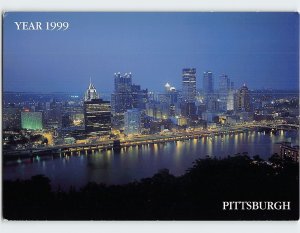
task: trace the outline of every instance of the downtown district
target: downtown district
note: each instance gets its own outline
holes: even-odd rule
[[[205,130],[209,132],[231,127],[247,125],[291,125],[299,126],[299,106],[298,91],[270,90],[250,90],[245,84],[235,89],[233,81],[225,74],[215,77],[211,71],[204,72],[201,78],[197,75],[195,68],[186,68],[182,70],[181,85],[178,89],[167,83],[163,86],[159,92],[154,92],[133,83],[132,73],[115,73],[111,81],[114,85],[114,90],[111,95],[99,94],[91,79],[88,87],[82,98],[80,94],[60,93],[30,93],[4,92],[3,123],[3,153],[18,150],[27,150],[49,148],[60,145],[66,145],[100,143],[110,140],[124,141],[151,135],[164,135]],[[299,146],[283,142],[279,145],[286,148],[283,155],[292,157],[299,152]],[[197,83],[201,83],[203,88],[199,89]]]

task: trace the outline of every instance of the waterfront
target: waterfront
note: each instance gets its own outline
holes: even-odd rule
[[[3,179],[26,179],[38,174],[43,174],[50,178],[52,182],[52,187],[55,189],[59,186],[64,189],[68,189],[71,185],[77,188],[81,187],[87,183],[92,182],[112,184],[122,184],[143,178],[151,176],[161,169],[165,168],[169,169],[171,174],[178,176],[183,174],[192,164],[197,158],[204,158],[208,155],[210,156],[223,157],[239,153],[248,152],[249,156],[259,155],[264,159],[268,159],[273,152],[273,143],[284,141],[289,141],[295,144],[299,144],[299,137],[297,131],[281,131],[274,134],[259,133],[254,131],[234,134],[229,134],[221,136],[205,137],[198,139],[193,139],[182,141],[161,143],[150,145],[135,146],[124,148],[118,154],[112,150],[108,150],[100,152],[96,151],[90,154],[83,152],[79,153],[75,153],[71,156],[58,156],[36,157],[32,159],[25,159],[21,161],[15,161],[5,162],[3,168]]]

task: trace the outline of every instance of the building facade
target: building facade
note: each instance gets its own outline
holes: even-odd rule
[[[21,112],[21,125],[22,129],[33,130],[42,130],[43,128],[43,117],[42,112],[31,112],[27,111],[29,112]]]
[[[247,86],[244,84],[238,91],[236,98],[236,110],[239,111],[246,112],[250,112],[251,110],[251,105],[250,92]]]
[[[204,71],[203,78],[203,90],[204,96],[211,94],[215,93],[214,92],[213,85],[213,75],[211,71],[206,71],[205,73]]]
[[[88,90],[86,92],[84,104],[84,115],[85,131],[87,135],[92,136],[102,136],[109,135],[111,132],[111,106],[109,101],[105,101],[99,98],[99,96],[94,86],[90,83]]]
[[[229,96],[228,97],[229,92],[231,89],[231,84],[230,80],[226,74],[222,74],[219,78],[219,108],[221,112],[227,111],[227,100]]]
[[[96,89],[92,83],[90,78],[90,83],[88,88],[86,92],[84,97],[84,101],[89,101],[93,99],[99,99],[99,95],[96,90]]]
[[[132,88],[132,74],[130,73],[126,73],[122,76],[120,72],[114,74],[114,92],[111,97],[112,103],[112,112],[115,114],[124,114],[127,110],[132,108],[133,103]]]
[[[141,133],[142,124],[141,123],[141,111],[137,109],[129,109],[131,110],[127,110],[124,116],[124,133],[127,135],[133,134],[137,134]]]
[[[109,101],[105,101],[101,99],[91,99],[93,100],[85,101],[84,104],[84,114],[85,126],[85,130],[88,135],[93,136],[91,135],[100,136],[109,135],[111,132],[111,108],[110,103]]]
[[[182,72],[182,102],[189,103],[194,103],[196,100],[196,69],[194,68],[184,68]]]

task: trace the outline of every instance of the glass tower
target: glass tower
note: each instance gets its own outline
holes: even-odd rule
[[[196,99],[196,69],[194,68],[184,68],[182,74],[182,101],[186,103],[194,103]]]

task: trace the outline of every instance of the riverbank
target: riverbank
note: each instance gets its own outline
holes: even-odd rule
[[[42,157],[40,156],[59,155],[70,155],[77,152],[83,152],[87,151],[89,154],[93,151],[109,150],[113,149],[117,151],[123,148],[132,146],[147,145],[151,144],[171,142],[182,141],[192,139],[199,139],[203,137],[210,137],[237,134],[247,132],[257,131],[257,128],[248,128],[242,129],[234,129],[207,131],[195,131],[178,133],[170,134],[151,135],[147,135],[131,138],[120,140],[109,140],[96,143],[84,144],[73,144],[52,146],[41,148],[34,149],[16,150],[11,151],[5,150],[3,152],[3,160],[8,161],[22,159],[33,158],[37,156]],[[276,133],[278,131],[271,131],[269,128],[267,131],[259,130],[262,132],[272,133]],[[117,148],[115,141],[119,141]]]

